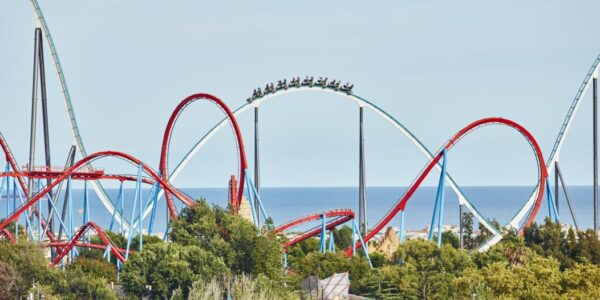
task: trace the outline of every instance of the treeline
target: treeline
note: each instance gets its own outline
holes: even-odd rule
[[[364,260],[344,258],[342,254],[330,253],[323,254],[315,252],[318,247],[318,240],[308,240],[294,247],[289,254],[296,256],[290,259],[293,268],[298,269],[300,278],[316,273],[322,278],[338,272],[349,271],[352,293],[376,299],[581,299],[600,299],[600,241],[592,229],[576,233],[572,230],[561,231],[561,225],[547,219],[543,225],[534,224],[526,230],[522,238],[514,232],[506,232],[502,241],[485,252],[469,249],[464,250],[458,249],[458,237],[450,232],[443,232],[443,246],[439,249],[434,242],[418,239],[408,240],[399,247],[392,257],[384,257],[378,254],[371,254],[373,269],[364,266]],[[477,243],[490,237],[489,232],[480,227],[481,236],[469,232],[463,237],[466,245],[473,249]],[[343,248],[348,244],[339,243],[338,247]],[[466,215],[466,220],[473,217]]]
[[[117,278],[116,260],[106,261],[101,250],[79,249],[79,255],[63,270],[49,267],[40,246],[22,239],[16,244],[0,241],[0,299],[18,299],[30,294],[43,299],[116,299],[121,296],[127,299],[138,299],[143,296],[155,299],[220,299],[227,297],[234,299],[301,299],[300,281],[313,274],[323,278],[339,272],[349,272],[352,293],[376,299],[600,299],[600,243],[596,234],[590,230],[580,232],[561,230],[561,225],[547,220],[541,225],[535,224],[527,229],[522,237],[513,232],[506,232],[504,240],[484,253],[474,249],[478,243],[490,237],[490,233],[481,227],[478,235],[473,234],[472,215],[464,215],[467,226],[463,238],[468,249],[459,249],[457,236],[449,232],[442,233],[443,246],[439,249],[434,242],[417,239],[405,241],[389,258],[375,253],[371,254],[372,268],[361,254],[347,259],[340,251],[352,244],[352,231],[348,226],[333,231],[336,247],[339,251],[335,253],[318,253],[318,238],[309,239],[288,249],[289,269],[284,271],[281,244],[285,237],[275,235],[269,225],[261,229],[219,207],[212,207],[202,200],[195,207],[183,209],[178,219],[171,224],[170,242],[163,242],[160,238],[144,236],[144,251],[132,253]],[[107,233],[115,245],[125,248],[126,238],[116,233]],[[111,287],[111,282],[123,289],[119,295]],[[138,243],[137,237],[131,245],[137,251]]]
[[[176,221],[172,222],[169,237],[170,242],[164,242],[159,237],[143,236],[143,251],[138,251],[139,241],[137,236],[130,245],[134,251],[123,266],[118,283],[116,261],[114,256],[109,263],[103,256],[103,250],[95,249],[91,250],[79,249],[79,254],[72,263],[67,266],[64,272],[59,268],[51,269],[39,246],[21,239],[16,245],[0,241],[0,299],[15,299],[31,293],[40,298],[51,299],[117,299],[117,294],[110,286],[111,281],[121,287],[127,298],[136,299],[145,296],[155,299],[187,299],[190,294],[197,298],[202,294],[207,294],[207,300],[220,293],[231,296],[250,293],[256,297],[246,299],[261,299],[265,297],[277,299],[293,299],[298,297],[287,283],[287,277],[282,267],[281,243],[276,236],[266,229],[262,234],[254,225],[222,208],[210,206],[202,199],[192,208],[184,208]],[[117,233],[106,232],[116,246],[125,248],[127,238]],[[100,240],[94,237],[92,242],[100,244]]]

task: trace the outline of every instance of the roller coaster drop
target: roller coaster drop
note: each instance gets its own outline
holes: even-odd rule
[[[168,121],[163,139],[158,172],[133,156],[118,151],[105,151],[87,155],[79,132],[65,78],[47,25],[36,0],[31,1],[48,43],[61,85],[75,141],[83,158],[66,169],[30,169],[21,171],[4,137],[0,134],[0,145],[6,157],[6,169],[1,175],[0,199],[6,191],[7,216],[0,226],[0,236],[14,242],[19,238],[16,224],[14,234],[8,229],[10,224],[18,222],[24,212],[29,235],[33,238],[33,226],[37,217],[38,239],[42,242],[44,234],[48,241],[46,245],[55,249],[57,254],[52,259],[51,265],[61,262],[65,256],[76,255],[76,247],[103,248],[107,257],[111,253],[121,262],[125,261],[130,252],[129,248],[134,230],[140,234],[140,250],[142,246],[141,233],[144,219],[150,214],[149,233],[152,227],[158,201],[164,192],[169,217],[173,219],[177,217],[173,196],[187,206],[194,205],[193,199],[173,186],[172,182],[195,154],[219,130],[227,124],[233,128],[239,156],[239,185],[231,203],[234,213],[239,209],[245,185],[255,224],[261,215],[267,219],[267,214],[249,174],[241,132],[235,117],[253,107],[257,116],[259,106],[268,100],[290,92],[315,91],[337,94],[356,103],[361,109],[366,107],[380,116],[403,134],[428,158],[428,162],[405,192],[376,225],[362,235],[354,222],[354,212],[347,209],[332,210],[313,214],[284,224],[274,229],[279,234],[302,224],[319,220],[322,224],[284,242],[284,249],[308,238],[321,235],[321,250],[325,251],[325,232],[351,220],[359,241],[344,251],[348,255],[352,255],[355,249],[361,247],[366,251],[366,244],[400,212],[403,221],[406,204],[434,167],[442,170],[432,221],[438,216],[438,234],[441,230],[443,191],[444,184],[448,183],[458,196],[459,203],[471,211],[480,222],[492,232],[492,238],[483,244],[480,249],[484,250],[501,240],[501,230],[492,226],[477,210],[470,200],[466,197],[452,177],[446,171],[446,155],[458,141],[471,132],[485,125],[500,125],[512,128],[522,135],[531,146],[537,163],[538,181],[530,197],[525,204],[506,226],[521,230],[533,222],[543,200],[544,191],[548,191],[548,206],[553,205],[547,184],[548,173],[553,170],[566,135],[582,98],[591,82],[597,80],[600,55],[588,73],[569,110],[547,164],[544,161],[541,149],[531,134],[522,126],[510,120],[499,118],[487,118],[475,121],[459,131],[434,154],[403,125],[386,112],[369,101],[352,93],[353,85],[347,84],[340,87],[340,82],[320,78],[315,84],[311,76],[300,82],[300,78],[279,81],[277,86],[268,83],[264,92],[259,89],[255,90],[248,103],[232,112],[220,98],[207,94],[194,94],[183,100],[176,108]],[[66,218],[61,218],[54,207],[57,197],[50,196],[55,188],[65,180],[69,189],[71,180],[91,181],[101,201],[113,217],[111,225],[116,221],[121,225],[121,230],[129,233],[127,249],[120,249],[114,245],[97,224],[85,219],[89,212],[84,212],[84,222],[78,231],[73,230],[72,210]],[[168,149],[173,128],[180,114],[188,105],[197,100],[207,100],[217,105],[226,116],[204,135],[186,155],[170,174],[168,168]],[[123,218],[122,191],[117,201],[111,201],[97,180],[136,181],[136,190],[130,223]],[[117,157],[138,167],[138,175],[107,174],[92,167],[91,163],[104,157]],[[58,221],[67,234],[67,241],[58,240],[53,231],[48,229],[45,216],[38,207],[41,199],[49,199],[53,207],[48,216]],[[16,199],[29,194],[27,183],[40,178],[51,179],[46,186],[40,186],[36,193],[17,206]],[[152,184],[152,190],[143,206],[141,197],[141,184]],[[88,236],[86,242],[85,233],[90,230],[95,231],[102,241],[102,245],[92,244]],[[11,178],[13,187],[13,210],[9,211],[9,202]],[[137,217],[134,210],[138,201],[139,207]],[[87,188],[83,198],[87,205],[87,193]],[[334,241],[330,238],[330,251]],[[404,232],[401,224],[401,237]]]

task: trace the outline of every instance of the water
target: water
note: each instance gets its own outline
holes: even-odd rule
[[[308,214],[334,208],[349,208],[358,213],[358,188],[352,187],[290,187],[286,188],[265,188],[261,189],[263,205],[277,225]],[[463,191],[485,218],[498,220],[502,224],[506,224],[529,197],[533,187],[508,187],[462,187]],[[405,224],[407,230],[424,228],[431,220],[436,191],[436,187],[421,187],[406,205]],[[369,225],[375,225],[393,205],[406,189],[401,187],[368,187],[367,192],[367,210]],[[580,228],[591,228],[593,224],[593,188],[586,186],[574,186],[569,188],[569,193]],[[227,206],[227,190],[223,188],[183,188],[184,192],[195,198],[203,197],[210,203],[221,206]],[[100,202],[92,189],[90,189],[90,219],[97,223],[103,228],[108,228],[112,217]],[[456,196],[451,189],[447,189],[444,208],[444,224],[458,224],[458,204]],[[79,226],[83,219],[83,190],[73,190],[73,206],[75,227]],[[166,210],[163,197],[159,202],[153,233],[165,232]],[[134,189],[125,189],[124,217],[129,220],[132,212]],[[561,195],[560,202],[561,222],[573,224],[564,196]],[[549,214],[545,197],[536,220],[541,221]],[[0,199],[0,216],[5,216],[6,211],[5,199]],[[108,189],[107,192],[111,199],[116,199],[118,189]],[[389,225],[399,227],[399,215]],[[143,189],[143,200],[145,201],[150,189]],[[46,204],[43,202],[41,209],[46,213]],[[119,229],[117,223],[113,230]],[[182,204],[177,203],[179,210]],[[63,207],[61,202],[57,207]],[[144,228],[148,226],[146,221]]]

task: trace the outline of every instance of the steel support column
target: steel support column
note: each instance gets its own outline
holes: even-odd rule
[[[593,184],[594,206],[594,230],[597,234],[598,230],[598,164],[597,160],[598,156],[597,149],[598,151],[597,138],[597,77],[594,77],[593,80],[593,178]]]
[[[43,46],[43,41],[42,34],[41,30],[36,30],[37,37],[38,41],[38,58],[39,70],[40,86],[42,110],[42,116],[44,140],[45,158],[45,163],[47,167],[51,167],[51,162],[49,130],[48,110],[47,99],[45,75],[44,55]],[[48,227],[52,233],[54,229],[53,222],[51,213],[52,209],[52,202],[53,194],[50,190],[48,201]],[[49,185],[52,179],[48,178],[46,184]],[[51,249],[54,251],[54,248]]]
[[[38,37],[42,34],[37,33],[41,31],[41,29],[36,27],[34,37],[34,60],[33,69],[32,92],[31,108],[30,133],[29,161],[27,170],[31,171],[33,166],[35,162],[35,153],[36,131],[37,107],[38,85],[38,61],[39,41]],[[33,190],[34,186],[32,178],[29,178],[28,183],[27,199],[30,199],[33,194]],[[27,209],[27,217],[29,217],[31,209]]]
[[[559,175],[557,170],[558,166],[558,161],[555,161],[555,184],[555,206],[558,213],[560,213],[559,210]]]
[[[364,107],[360,105],[359,110],[359,219],[360,231],[362,235],[366,235],[368,231],[367,216],[366,193],[365,167],[364,146]]]
[[[568,205],[574,224],[576,231],[579,231],[579,229],[576,218],[574,210],[567,191],[566,184],[565,184],[563,176],[559,166],[558,162],[555,162],[555,172],[558,174],[560,181],[561,186],[565,196],[565,199]]]
[[[463,216],[463,212],[464,206],[461,204],[459,204],[459,241],[460,249],[464,249],[464,236],[463,238],[464,231]]]
[[[70,188],[67,187],[67,188],[65,192],[62,210],[61,214],[61,218],[65,223],[66,221],[67,214],[68,208],[68,200],[71,195],[70,194]],[[69,152],[66,164],[64,169],[66,169],[73,166],[75,159],[76,150],[76,146],[72,145]],[[60,241],[62,237],[63,230],[63,226],[59,226],[58,240]],[[65,228],[65,231],[68,231],[68,228]]]
[[[258,123],[259,117],[259,108],[255,106],[254,111],[254,183],[257,194],[260,195],[260,174],[259,153],[259,127]],[[261,223],[260,216],[260,205],[258,201],[255,201],[254,205],[254,209],[257,213],[257,222],[256,226],[260,228],[260,221]]]

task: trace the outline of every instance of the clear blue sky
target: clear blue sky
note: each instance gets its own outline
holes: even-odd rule
[[[156,167],[164,128],[171,111],[184,96],[201,91],[220,96],[234,109],[243,104],[254,88],[279,79],[304,74],[323,75],[355,83],[355,92],[382,107],[409,128],[432,150],[438,149],[445,140],[467,123],[485,116],[509,117],[529,128],[548,155],[566,111],[587,70],[600,51],[600,1],[399,1],[373,2],[343,1],[176,1],[40,1],[60,55],[88,153],[112,148],[131,153]],[[305,93],[284,96],[263,106],[261,116],[262,186],[355,186],[358,181],[358,107],[336,96]],[[22,165],[27,160],[34,18],[30,1],[0,1],[0,131],[5,135]],[[448,171],[463,185],[530,185],[535,183],[535,164],[526,142],[506,128],[486,128],[468,137],[450,153]],[[366,113],[367,185],[391,186],[408,185],[427,161],[406,139],[373,113]],[[225,129],[199,154],[176,182],[176,186],[226,186],[228,175],[237,172],[232,135]],[[591,184],[591,98],[589,94],[568,137],[561,159],[567,181],[572,184]],[[218,110],[205,103],[195,104],[183,114],[173,137],[171,165],[175,164],[199,137],[221,117]],[[46,50],[54,164],[63,164],[71,139],[58,81]],[[249,113],[239,118],[245,134],[248,156],[252,163],[252,118]],[[109,172],[132,172],[136,171],[117,161],[101,162]],[[435,174],[426,184],[435,184]]]

